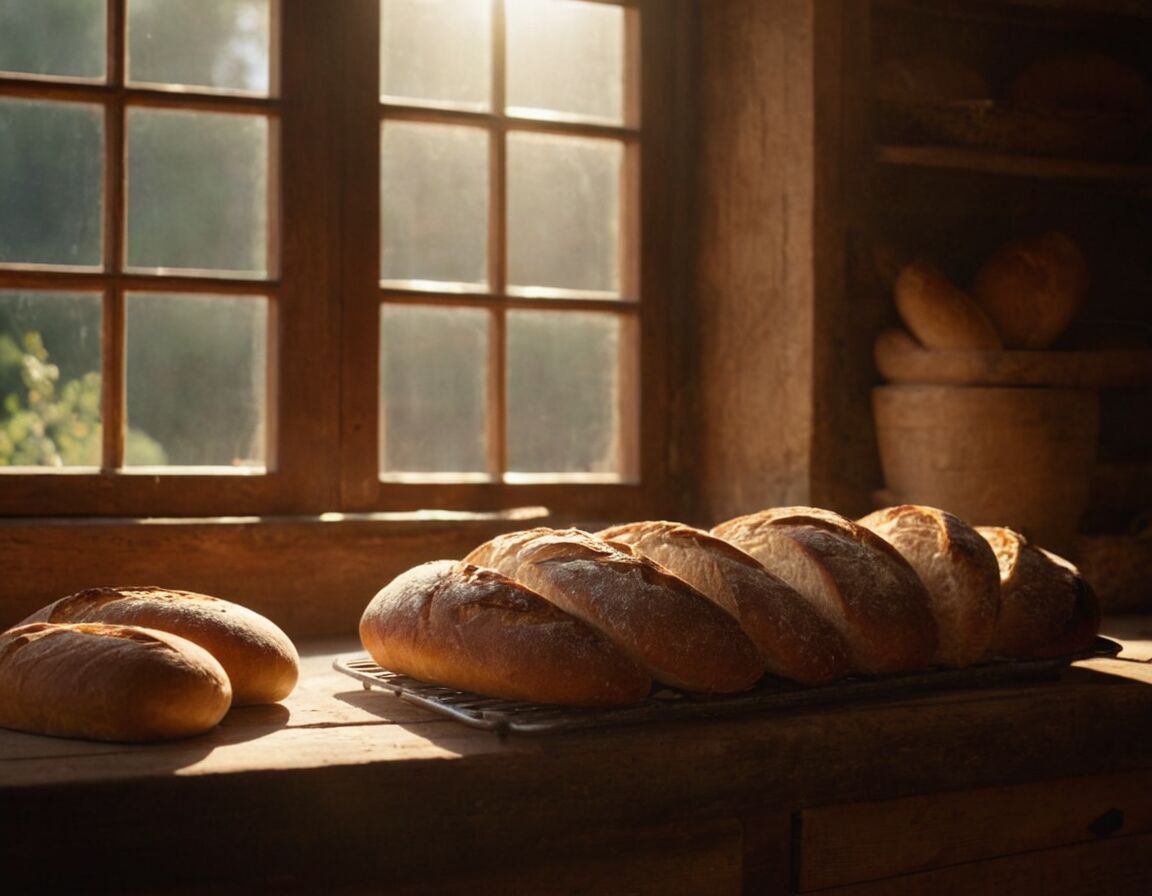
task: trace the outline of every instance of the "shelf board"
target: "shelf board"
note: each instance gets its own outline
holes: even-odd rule
[[[1047,179],[1073,179],[1103,181],[1130,182],[1152,186],[1152,165],[1019,155],[959,147],[931,145],[881,145],[876,148],[876,160],[882,164],[943,169],[990,174]]]
[[[1152,5],[1146,0],[999,0],[995,3],[986,2],[974,3],[969,0],[884,0],[878,0],[877,5],[879,9],[905,13],[924,14],[988,21],[1004,21],[1013,19],[1015,15],[1042,14],[1103,15],[1152,20]]]

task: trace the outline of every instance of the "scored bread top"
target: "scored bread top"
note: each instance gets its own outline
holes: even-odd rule
[[[498,697],[544,703],[597,706],[623,705],[643,700],[650,690],[651,678],[598,630],[565,612],[497,571],[462,562],[443,560],[422,564],[399,575],[377,593],[362,615],[359,628],[361,641],[375,661],[383,667],[428,682]]]
[[[939,639],[927,589],[905,559],[883,539],[837,513],[824,509],[799,506],[772,508],[728,520],[715,527],[711,533],[744,549],[797,591],[843,635],[855,671],[871,676],[929,668],[934,660]]]
[[[938,628],[939,640],[937,662],[943,666],[963,667],[984,659],[994,634],[1000,605],[1000,576],[996,557],[987,541],[971,526],[955,515],[937,508],[910,503],[878,510],[860,519],[858,523],[883,538],[901,553],[927,587]]]
[[[276,702],[287,696],[294,688],[299,676],[299,656],[294,644],[282,630],[267,618],[242,605],[205,594],[153,586],[106,586],[87,589],[62,598],[32,614],[23,622],[103,622],[142,626],[171,632],[198,644],[214,656],[226,670],[232,683],[234,704],[239,705]]]
[[[167,632],[138,627],[98,623],[33,623],[19,626],[0,634],[0,726],[46,735],[124,742],[162,740],[185,737],[205,732],[218,723],[231,705],[231,685],[221,665],[206,651],[190,641]]]
[[[766,569],[761,563],[741,549],[698,528],[670,521],[644,521],[614,526],[597,534],[613,544],[619,543],[669,570],[735,617],[760,650],[769,673],[805,684],[819,684],[843,677],[851,671],[844,642],[838,631],[812,608],[792,587]]]
[[[1008,527],[998,526],[980,526],[976,529],[991,545],[999,565],[1001,589],[1001,604],[998,624],[989,649],[989,656],[1001,658],[1019,658],[1059,656],[1092,642],[1099,622],[1099,609],[1094,594],[1074,565],[1032,543],[1022,534]]]
[[[583,530],[540,527],[501,535],[477,547],[464,560],[496,569],[535,591],[561,609],[597,627],[660,682],[689,691],[708,693],[736,692],[750,688],[766,671],[759,651],[735,619],[681,579],[643,557],[634,556]]]

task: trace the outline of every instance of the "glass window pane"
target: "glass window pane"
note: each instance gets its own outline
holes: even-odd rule
[[[268,95],[270,80],[270,0],[199,0],[193,4],[186,0],[128,0],[128,79],[133,83],[180,86],[261,95]]]
[[[263,116],[145,109],[128,110],[127,181],[127,265],[135,269],[182,269],[256,276],[267,275],[268,179],[269,123]]]
[[[492,61],[491,38],[491,0],[381,0],[380,19],[380,93],[383,100],[481,110],[489,110]]]
[[[106,0],[0,0],[0,71],[63,78],[104,79],[106,72]]]
[[[567,313],[512,311],[508,312],[507,459],[509,472],[619,473],[619,368],[620,320],[614,315],[580,312]]]
[[[508,281],[513,287],[588,290],[618,295],[620,290],[620,231],[623,146],[616,141],[521,133],[508,135]]]
[[[99,105],[0,99],[0,263],[98,266],[101,262],[102,238],[103,114]]]
[[[381,357],[380,468],[382,472],[446,472],[483,473],[486,469],[486,361],[488,342],[488,314],[483,310],[385,305],[381,314]]]
[[[100,466],[102,450],[101,417],[101,295],[97,293],[62,292],[27,292],[0,290],[0,466]]]
[[[261,467],[265,461],[267,414],[266,386],[268,313],[267,300],[261,297],[234,297],[181,294],[135,293],[126,296],[126,387],[127,398],[125,466],[152,466],[156,465]]]
[[[452,283],[481,289],[487,282],[488,196],[489,146],[487,132],[477,128],[388,121],[383,125],[381,163],[381,278],[390,281],[434,281],[440,288]]]
[[[513,114],[542,117],[587,118],[616,123],[623,123],[624,69],[624,11],[621,7],[575,0],[507,0],[507,110]]]

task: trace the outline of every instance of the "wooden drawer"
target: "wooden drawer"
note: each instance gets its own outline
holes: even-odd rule
[[[1152,881],[1152,772],[1113,775],[811,809],[799,813],[793,874],[796,892],[930,894],[989,892],[1104,893]]]
[[[544,851],[509,855],[502,860],[469,869],[428,869],[427,878],[402,884],[390,882],[387,892],[401,896],[505,896],[516,893],[543,896],[618,896],[740,896],[742,889],[742,829],[735,820],[696,824],[653,831],[603,831],[563,843]]]

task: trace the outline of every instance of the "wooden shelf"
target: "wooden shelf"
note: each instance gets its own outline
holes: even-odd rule
[[[1145,0],[1003,0],[973,3],[969,0],[878,0],[876,8],[887,11],[944,16],[971,20],[1001,22],[1040,15],[1081,15],[1125,17],[1152,21],[1152,6]]]
[[[876,147],[876,161],[883,164],[1045,179],[1126,182],[1139,184],[1152,188],[1152,165],[1104,161],[1094,161],[1051,157],[1025,156],[960,147],[932,145],[895,145],[887,144]]]

